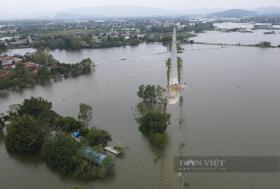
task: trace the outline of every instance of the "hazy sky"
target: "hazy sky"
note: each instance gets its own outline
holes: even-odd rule
[[[117,5],[140,6],[144,6],[161,8],[170,9],[182,9],[205,8],[223,8],[221,9],[230,8],[253,8],[263,6],[280,6],[280,0],[0,0],[2,7],[1,12],[6,14],[23,13],[29,13],[43,11],[58,11],[70,8],[90,6],[90,7],[106,5]]]

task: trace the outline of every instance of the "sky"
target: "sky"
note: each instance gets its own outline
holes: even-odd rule
[[[257,7],[268,6],[280,6],[280,0],[0,0],[2,7],[1,11],[1,15],[10,14],[25,14],[44,11],[51,11],[55,12],[60,11],[71,8],[82,7],[93,7],[107,5],[143,6],[159,8],[168,9],[182,9],[187,10],[201,8],[216,8],[220,9],[241,8],[252,9]]]

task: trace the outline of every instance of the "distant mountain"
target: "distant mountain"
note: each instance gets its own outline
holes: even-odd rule
[[[255,16],[259,15],[255,12],[242,9],[229,9],[231,10],[221,11],[223,12],[218,12],[210,14],[208,15],[210,16],[219,17],[231,18],[235,18],[248,17]]]
[[[174,9],[166,9],[154,8],[142,6],[125,6],[109,5],[111,6],[89,7],[80,7],[69,9],[64,10],[60,12],[41,12],[43,11],[32,13],[20,12],[16,14],[12,15],[8,15],[0,11],[0,20],[9,19],[79,19],[90,18],[88,19],[97,18],[101,18],[124,17],[137,17],[160,16],[198,16],[202,15],[205,16],[224,17],[228,18],[231,17],[235,18],[248,17],[260,15],[280,15],[280,7],[263,7],[255,9],[251,11],[242,9],[233,9],[227,10],[206,8],[186,9],[188,8]]]
[[[256,12],[261,15],[280,15],[280,7],[276,7],[271,6],[267,7],[261,7],[254,10]]]
[[[207,15],[212,13],[219,12],[223,11],[225,9],[219,9],[203,8],[194,8],[196,9],[191,9],[184,11],[186,14],[191,15]]]

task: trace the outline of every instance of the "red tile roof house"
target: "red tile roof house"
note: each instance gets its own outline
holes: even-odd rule
[[[32,62],[27,62],[22,64],[25,66],[26,70],[27,69],[33,72],[33,73],[37,73],[38,70],[41,66],[38,64],[36,64]]]

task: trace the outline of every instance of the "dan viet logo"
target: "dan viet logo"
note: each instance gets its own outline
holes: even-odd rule
[[[195,171],[199,172],[204,171],[225,171],[226,169],[225,165],[227,160],[215,158],[212,159],[208,158],[202,158],[200,159],[186,159],[188,160],[183,159],[179,160],[179,164],[182,170],[180,171]]]
[[[274,156],[270,157],[264,156],[266,157],[244,156],[223,156],[225,157],[219,156],[193,156],[189,157],[174,157],[174,165],[175,171],[179,173],[186,172],[217,172],[215,173],[224,172],[279,172],[279,157]]]

